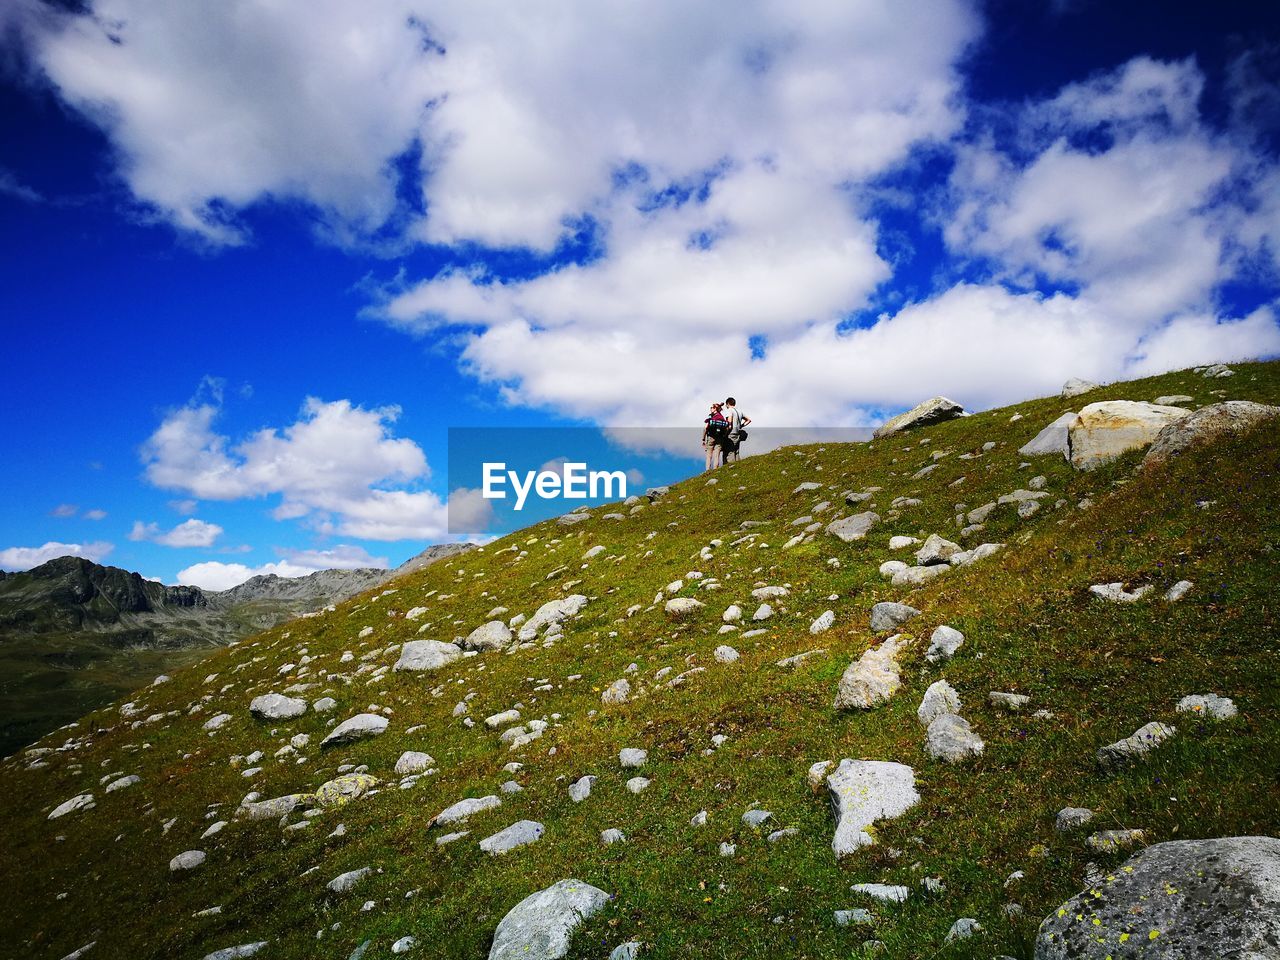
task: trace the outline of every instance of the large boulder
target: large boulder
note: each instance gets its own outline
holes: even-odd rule
[[[825,779],[837,824],[831,848],[838,859],[874,842],[872,826],[877,820],[896,818],[920,801],[916,788],[913,768],[897,762],[856,760],[842,759],[836,770]]]
[[[363,713],[350,718],[337,725],[321,742],[321,748],[327,748],[342,745],[380,735],[386,731],[390,721],[383,715]]]
[[[566,879],[527,897],[510,910],[498,924],[488,960],[557,960],[568,953],[571,937],[577,928],[606,905],[610,897],[604,891],[576,879]]]
[[[462,651],[457,645],[434,640],[415,640],[403,644],[399,658],[394,667],[394,671],[403,671],[420,672],[437,670],[462,657]]]
[[[253,698],[249,708],[252,715],[260,719],[279,720],[292,719],[302,715],[308,710],[308,705],[304,700],[287,697],[280,694],[272,693]]]
[[[877,439],[895,434],[907,430],[934,424],[965,416],[965,411],[961,405],[945,397],[939,396],[925,401],[907,411],[888,420],[875,430],[873,436]]]
[[[1162,406],[1144,402],[1116,400],[1090,404],[1083,408],[1069,430],[1070,458],[1072,466],[1079,470],[1091,470],[1120,456],[1130,450],[1142,448],[1152,443],[1161,431],[1170,424],[1189,416],[1188,410],[1172,406]]]
[[[922,612],[918,609],[902,603],[884,601],[876,604],[872,608],[870,619],[870,628],[877,633],[886,632],[897,628]]]
[[[1099,384],[1080,378],[1072,377],[1065,382],[1060,392],[1060,396],[1064,398],[1071,398],[1093,390],[1098,388]]]
[[[1021,456],[1037,456],[1058,455],[1066,459],[1070,457],[1069,431],[1079,416],[1073,412],[1066,412],[1044,428],[1030,441],[1018,450]]]
[[[905,638],[897,634],[876,647],[870,648],[848,666],[841,677],[833,706],[836,710],[859,709],[869,709],[889,700],[901,686],[901,669],[897,659],[905,647]]]
[[[881,519],[877,513],[868,511],[860,513],[834,521],[825,528],[826,533],[830,534],[847,543],[864,539],[868,533]]]
[[[1040,926],[1035,947],[1034,960],[1155,960],[1194,960],[1229,957],[1244,960],[1273,960],[1280,955],[1280,840],[1268,837],[1232,837],[1159,843],[1140,852],[1106,877],[1050,913]]]
[[[477,651],[500,650],[506,649],[512,641],[513,635],[511,629],[503,622],[499,620],[493,620],[475,629],[459,644],[463,649]]]
[[[1161,429],[1142,461],[1144,467],[1179,455],[1193,445],[1211,442],[1227,435],[1243,431],[1263,421],[1280,415],[1280,407],[1244,401],[1227,401],[1203,407]]]

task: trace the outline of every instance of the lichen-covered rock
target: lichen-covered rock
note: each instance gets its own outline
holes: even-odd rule
[[[963,416],[965,412],[961,405],[945,397],[939,396],[922,402],[911,409],[888,420],[874,431],[873,438],[878,439],[907,430],[943,422]]]
[[[1104,769],[1113,770],[1126,766],[1140,760],[1176,733],[1176,727],[1153,721],[1138,729],[1134,734],[1099,749],[1097,753],[1097,761]]]
[[[1187,713],[1219,720],[1231,719],[1237,715],[1237,708],[1232,700],[1212,693],[1185,696],[1175,705],[1178,713]]]
[[[900,668],[897,659],[905,646],[905,639],[899,635],[889,638],[877,647],[870,648],[848,666],[841,677],[833,706],[836,710],[857,709],[869,709],[887,701],[901,687]]]
[[[1155,960],[1199,960],[1210,957],[1267,960],[1280,956],[1280,840],[1268,837],[1234,837],[1159,843],[1142,850],[1104,879],[1052,911],[1040,926],[1036,941],[1034,960]]]
[[[1203,407],[1162,428],[1142,460],[1144,467],[1178,456],[1194,445],[1211,442],[1231,434],[1241,432],[1257,424],[1280,415],[1280,406],[1273,406],[1244,401],[1228,401]]]
[[[567,954],[573,933],[587,919],[595,914],[607,904],[609,897],[603,890],[575,879],[567,879],[532,894],[510,910],[497,926],[488,960],[558,960]]]
[[[826,781],[837,823],[832,847],[837,859],[875,842],[873,825],[876,821],[900,816],[921,800],[915,786],[914,771],[908,766],[896,762],[856,760],[842,759],[836,770],[827,777]]]
[[[1122,455],[1127,451],[1149,446],[1166,426],[1189,416],[1188,410],[1172,406],[1161,406],[1143,402],[1118,400],[1093,403],[1083,408],[1069,430],[1071,465],[1079,470],[1091,470]]]

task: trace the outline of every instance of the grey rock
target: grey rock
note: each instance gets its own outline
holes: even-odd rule
[[[395,671],[423,672],[437,670],[461,658],[462,650],[454,644],[433,640],[416,640],[407,642],[402,646],[399,658],[394,667]]]
[[[983,930],[982,926],[974,918],[960,918],[954,922],[946,937],[944,942],[969,939]]]
[[[601,695],[602,704],[613,705],[624,703],[630,698],[631,688],[630,682],[625,678],[620,678],[612,683]]]
[[[870,627],[872,631],[879,633],[896,629],[914,617],[920,614],[920,610],[905,604],[885,601],[875,604],[872,609],[870,617]]]
[[[896,762],[855,760],[842,759],[836,770],[827,777],[826,782],[837,823],[832,846],[837,859],[876,842],[869,829],[877,820],[897,818],[920,801],[920,797],[915,788],[914,771],[908,766]]]
[[[423,772],[435,763],[434,759],[427,753],[418,751],[404,751],[396,762],[394,770],[397,775],[404,776]]]
[[[497,926],[488,960],[558,960],[568,953],[573,933],[584,921],[603,909],[610,898],[604,891],[576,879],[567,879],[532,894],[510,910]]]
[[[237,816],[250,820],[261,820],[278,819],[287,815],[309,800],[308,796],[303,794],[291,794],[263,801],[253,801],[243,802],[237,810]]]
[[[799,830],[796,828],[786,828],[771,832],[767,837],[767,842],[773,844],[787,838],[799,835]]]
[[[477,798],[467,798],[450,805],[430,820],[431,825],[448,825],[465,822],[469,817],[501,806],[501,799],[494,794]]]
[[[479,846],[481,850],[492,855],[501,855],[513,849],[536,842],[545,833],[545,826],[539,822],[528,820],[520,820],[508,827],[480,841]]]
[[[894,635],[878,646],[869,649],[847,667],[841,677],[833,705],[836,710],[857,709],[869,709],[888,701],[901,686],[901,668],[897,659],[905,648],[906,640],[900,635]]]
[[[1099,387],[1097,383],[1080,378],[1072,377],[1065,382],[1060,392],[1060,396],[1064,398],[1071,398],[1093,390]]]
[[[990,704],[1011,712],[1019,712],[1030,703],[1030,697],[1026,695],[999,691],[990,691],[988,697]]]
[[[964,642],[964,636],[959,630],[943,625],[936,628],[931,635],[930,645],[926,652],[925,657],[928,662],[937,664],[951,659]]]
[[[1077,470],[1091,470],[1118,457],[1128,451],[1150,445],[1165,427],[1188,416],[1188,411],[1175,406],[1159,406],[1142,402],[1116,400],[1090,404],[1081,410],[1076,421],[1069,430],[1070,462]]]
[[[640,777],[633,777],[626,782],[626,789],[633,794],[638,794],[644,791],[649,786],[651,782],[648,778]]]
[[[1168,602],[1177,602],[1187,595],[1194,586],[1193,582],[1185,579],[1177,582],[1169,588],[1164,595],[1164,599]]]
[[[664,608],[666,614],[674,619],[682,619],[695,613],[704,606],[702,602],[692,598],[682,597],[675,597],[666,601]]]
[[[641,943],[637,941],[631,941],[619,945],[610,952],[609,960],[635,960],[639,955]]]
[[[197,868],[204,864],[207,856],[204,851],[196,850],[189,850],[181,853],[171,859],[169,866],[170,872],[186,872]]]
[[[203,724],[202,729],[206,731],[213,731],[219,729],[232,719],[232,715],[227,713],[221,713],[209,719]]]
[[[400,938],[393,943],[391,947],[391,952],[398,955],[410,952],[416,945],[416,938],[410,935]]]
[[[872,924],[874,919],[871,913],[866,908],[854,908],[856,909],[834,911],[834,920],[836,925],[842,927],[846,926]]]
[[[642,749],[634,748],[622,748],[619,754],[619,762],[624,769],[633,768],[638,768],[644,765],[647,760],[647,751]]]
[[[874,512],[867,511],[834,521],[826,526],[825,532],[847,543],[863,540],[867,535],[880,521],[879,515]]]
[[[907,886],[878,883],[858,883],[851,886],[851,892],[859,893],[885,903],[901,903],[906,901],[910,894],[910,890]]]
[[[129,775],[118,778],[107,785],[104,791],[106,793],[111,793],[128,787],[140,782],[141,778],[137,775]]]
[[[1168,424],[1161,429],[1143,459],[1144,467],[1178,456],[1195,445],[1217,441],[1226,436],[1244,431],[1266,420],[1280,415],[1280,406],[1271,406],[1245,401],[1227,401],[1206,406]]]
[[[1153,402],[1158,405],[1175,405],[1193,402],[1195,397],[1182,394],[1166,395],[1155,398]]]
[[[1237,714],[1237,708],[1232,700],[1212,693],[1197,695],[1189,695],[1182,698],[1175,707],[1178,713],[1188,713],[1220,720],[1233,719]]]
[[[500,620],[492,620],[473,630],[459,645],[465,650],[485,651],[506,649],[511,643],[513,639],[513,633],[506,623]]]
[[[1133,847],[1143,842],[1145,838],[1145,831],[1138,829],[1118,829],[1101,831],[1086,838],[1086,846],[1095,851],[1106,853]]]
[[[927,689],[917,710],[917,716],[921,725],[927,728],[939,717],[949,713],[958,713],[961,708],[961,700],[956,690],[945,680],[937,680]]]
[[[950,763],[956,763],[982,754],[986,746],[977,734],[973,732],[969,723],[957,714],[947,713],[935,718],[929,725],[926,738],[926,751],[930,757]]]
[[[1153,721],[1138,729],[1134,734],[1099,749],[1097,753],[1097,761],[1104,769],[1113,770],[1129,765],[1142,759],[1166,740],[1176,733],[1176,727]]]
[[[350,718],[337,725],[321,742],[321,748],[327,748],[381,735],[389,726],[389,719],[383,715],[364,713]]]
[[[714,659],[720,663],[729,663],[736,662],[740,657],[740,653],[734,648],[727,645],[721,645],[716,647],[713,653]]]
[[[925,566],[948,563],[953,555],[961,551],[961,546],[936,534],[931,534],[920,549],[915,554],[918,565]]]
[[[72,812],[91,809],[96,805],[94,795],[88,793],[73,797],[54,808],[47,817],[48,820],[58,819]]]
[[[964,416],[965,412],[961,405],[944,397],[938,396],[922,402],[911,409],[888,420],[874,431],[873,438],[877,439],[889,436],[907,430],[931,425]]]
[[[601,841],[606,846],[621,842],[625,842],[626,838],[622,831],[616,828],[610,828],[601,832]]]
[[[280,720],[291,719],[301,716],[305,713],[308,707],[307,703],[302,700],[288,697],[274,693],[254,697],[250,704],[250,713],[261,719]]]
[[[817,618],[810,624],[809,631],[811,635],[816,635],[826,631],[835,623],[835,615],[833,610],[827,610]]]
[[[1268,837],[1234,837],[1159,843],[1140,851],[1102,883],[1085,890],[1052,912],[1040,926],[1035,945],[1035,960],[1133,960],[1150,957],[1162,960],[1199,960],[1207,957],[1270,960],[1280,955],[1280,840]]]
[[[269,944],[268,940],[237,945],[217,950],[206,955],[202,960],[240,960],[254,956]]]
[[[361,881],[373,872],[371,867],[363,867],[358,869],[345,872],[336,877],[327,884],[327,889],[336,894],[344,894],[349,892]]]
[[[584,776],[569,786],[569,794],[572,801],[576,803],[581,802],[589,797],[594,783],[598,779],[594,776]]]
[[[949,572],[950,568],[947,564],[942,563],[926,566],[908,567],[895,573],[890,580],[894,586],[901,586],[914,587],[922,585]]]
[[[324,807],[341,806],[366,795],[379,783],[378,778],[366,773],[357,773],[353,772],[333,778],[320,786],[315,793],[315,800],[318,805]]]
[[[1113,583],[1091,585],[1088,590],[1093,595],[1110,602],[1125,603],[1135,602],[1150,594],[1153,588],[1151,585],[1142,585],[1131,591],[1125,591],[1123,582],[1111,582]]]
[[[549,601],[538,608],[530,619],[521,624],[517,638],[522,642],[534,639],[538,633],[554,624],[560,624],[567,619],[577,615],[590,600],[584,595],[576,594]]]
[[[336,700],[331,697],[324,697],[315,701],[312,705],[312,710],[318,713],[326,713],[331,711],[336,708],[337,704]]]
[[[750,809],[742,815],[742,822],[753,830],[757,830],[766,822],[772,819],[773,815],[770,811],[759,809]]]
[[[1059,811],[1055,819],[1055,830],[1065,833],[1077,829],[1092,820],[1094,815],[1091,809],[1067,807]]]

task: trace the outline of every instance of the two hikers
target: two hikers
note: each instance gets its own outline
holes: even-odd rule
[[[752,420],[737,409],[735,399],[729,396],[724,403],[712,402],[709,413],[704,419],[702,441],[705,452],[705,471],[729,462],[731,457],[734,462],[740,460],[740,444],[748,436],[745,428]]]

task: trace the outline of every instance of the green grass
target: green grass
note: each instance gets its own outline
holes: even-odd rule
[[[430,957],[483,957],[502,914],[530,892],[572,875],[616,896],[575,938],[573,957],[604,957],[615,944],[638,938],[654,958],[855,957],[871,936],[902,958],[1028,957],[1040,918],[1080,888],[1088,860],[1111,866],[1124,856],[1089,856],[1082,835],[1094,828],[1141,826],[1155,840],[1280,832],[1276,582],[1280,526],[1280,425],[1274,424],[1135,475],[1136,454],[1087,475],[1047,457],[1022,470],[1016,449],[1062,411],[1098,399],[1150,399],[1162,393],[1280,402],[1280,364],[1254,364],[1221,382],[1183,372],[1103,389],[1072,401],[1042,399],[866,445],[781,450],[720,471],[714,488],[696,476],[624,523],[594,518],[570,529],[548,522],[393,583],[394,595],[363,594],[323,617],[292,622],[218,653],[135,698],[150,713],[178,714],[134,729],[110,706],[42,745],[81,742],[32,771],[20,757],[6,761],[0,821],[6,828],[0,938],[11,956],[58,957],[96,938],[94,957],[196,957],[231,944],[271,939],[265,958],[343,957],[367,938],[376,957],[410,933]],[[449,640],[479,625],[497,604],[527,614],[568,590],[593,598],[556,646],[474,657],[431,675],[353,675],[360,656],[418,636]],[[844,757],[899,760],[915,767],[921,804],[878,830],[879,844],[835,863],[828,801],[804,782],[810,763]],[[892,587],[876,573],[893,533],[955,535],[954,503],[975,507],[1020,486],[1042,472],[1054,497],[1029,521],[1002,506],[974,541],[1007,541],[1005,553],[911,591]],[[904,689],[888,705],[863,714],[830,709],[839,673],[871,643],[866,612],[883,599],[906,600],[925,612],[907,626],[918,642],[904,660]],[[304,696],[334,695],[339,720],[376,704],[394,709],[389,733],[330,755],[315,748],[327,721],[313,712],[287,724],[258,723],[246,711],[251,696],[299,681],[276,673],[304,647],[315,659],[309,671],[332,673]],[[266,797],[316,788],[346,760],[390,779],[385,790],[287,833],[274,822],[235,823],[203,842],[211,803],[225,820],[251,787]],[[959,767],[928,760],[914,711],[925,688],[942,675],[958,689],[987,753]],[[846,545],[826,536],[784,553],[791,520],[844,490],[875,485],[883,522],[864,543]],[[467,840],[438,849],[426,821],[456,799],[496,792],[513,757],[525,790],[470,823]],[[562,715],[543,738],[512,754],[486,729],[466,730],[450,711],[469,692],[476,720],[523,702],[525,718]],[[1176,723],[1180,734],[1145,764],[1114,776],[1098,772],[1094,751],[1154,718]],[[719,613],[732,601],[754,610],[748,591],[758,583],[792,585],[763,637],[718,636]],[[1197,587],[1182,603],[1109,604],[1089,597],[1089,584],[1118,579],[1168,586],[1185,575]],[[678,625],[649,605],[658,589],[694,569],[722,580],[720,591],[682,590],[708,606]],[[662,666],[680,670],[707,667],[676,689],[655,688],[622,707],[602,707],[599,691],[624,674],[640,687]],[[482,854],[473,842],[523,817],[546,823],[544,839],[501,859]],[[1200,723],[1172,711],[1181,695],[1211,691],[1235,698],[1242,716],[1227,724]],[[441,772],[401,792],[390,770],[402,749],[430,751]],[[957,658],[940,669],[922,660],[929,631],[944,622],[967,634]],[[905,905],[878,908],[848,892],[859,881],[904,882],[915,891]],[[623,745],[648,748],[650,789],[633,797],[615,757]],[[772,846],[738,820],[755,804],[801,834]],[[1001,713],[986,703],[988,690],[1026,692],[1053,720]],[[1052,818],[1065,805],[1093,807],[1098,817],[1081,835],[1056,835]],[[343,899],[326,895],[325,882],[362,865],[382,870]],[[173,879],[167,861],[187,848],[209,852],[205,867]],[[52,805],[91,790],[98,808],[47,822]],[[874,927],[835,928],[832,910],[871,905]],[[299,731],[313,735],[302,766],[270,756]],[[268,755],[261,775],[246,781],[228,758],[260,748]],[[952,922],[977,917],[986,931],[972,942],[943,945]],[[771,521],[756,532],[771,547],[729,546],[744,519]],[[587,773],[600,777],[586,803],[569,802],[567,784]],[[140,785],[104,796],[99,778],[137,772]],[[773,665],[779,658],[818,646],[828,650],[791,671]],[[738,664],[718,665],[710,654],[723,641],[742,652]],[[889,500],[910,493],[925,501],[891,520]],[[837,627],[811,638],[807,625],[830,607]],[[938,450],[953,451],[928,478],[909,479]],[[199,725],[221,710],[235,718],[212,738]],[[619,826],[629,842],[603,848],[598,832]],[[697,554],[714,537],[725,541],[709,562]],[[936,896],[918,888],[927,875],[946,883]],[[607,549],[582,570],[580,556],[596,543]],[[820,492],[792,494],[804,479],[827,484]],[[735,858],[718,856],[721,840],[739,844]],[[412,623],[402,613],[421,604],[429,613]],[[688,825],[701,808],[710,812],[706,828]],[[1017,869],[1026,879],[1006,891],[1003,880]],[[223,913],[197,920],[191,914],[216,904]],[[713,734],[730,738],[708,756]]]

